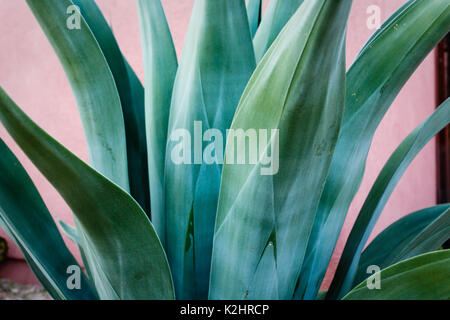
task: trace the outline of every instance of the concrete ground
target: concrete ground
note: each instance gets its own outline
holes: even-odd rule
[[[42,287],[35,285],[23,285],[15,283],[9,280],[4,279],[0,279],[0,300],[52,300],[48,294]]]

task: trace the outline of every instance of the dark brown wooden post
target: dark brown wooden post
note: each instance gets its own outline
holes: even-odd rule
[[[437,199],[438,203],[450,203],[450,125],[441,131],[437,137]],[[449,33],[438,46],[437,54],[438,74],[438,85],[437,91],[438,106],[450,96],[450,35]],[[446,248],[450,248],[450,240],[443,246]]]

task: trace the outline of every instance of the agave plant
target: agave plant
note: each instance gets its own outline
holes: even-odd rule
[[[384,166],[365,201],[352,230],[329,291],[319,292],[347,212],[362,180],[368,152],[377,127],[404,84],[427,55],[450,30],[450,3],[446,0],[409,0],[371,37],[347,73],[345,69],[345,37],[352,0],[271,0],[263,17],[261,0],[196,0],[179,66],[161,0],[138,0],[145,67],[145,90],[119,49],[111,29],[93,0],[26,0],[59,57],[75,94],[87,141],[90,165],[86,164],[41,129],[0,89],[0,121],[23,151],[63,197],[73,212],[75,227],[60,222],[61,229],[78,245],[85,269],[78,289],[68,288],[66,269],[78,264],[65,246],[60,232],[27,173],[4,143],[0,143],[0,223],[21,249],[35,275],[55,299],[341,299],[446,299],[450,297],[450,250],[437,250],[450,236],[450,203],[408,214],[381,233],[366,247],[367,241],[387,201],[407,167],[428,141],[450,122],[450,100],[446,101],[402,142]],[[222,153],[227,160],[246,151],[228,137],[226,146],[214,141],[233,130],[248,133],[251,129],[273,132],[255,162],[218,161]],[[195,153],[193,163],[173,161],[173,153],[180,145],[174,137],[179,130],[204,137],[199,143],[187,144],[190,149],[200,148],[200,157]],[[366,279],[369,266],[378,266],[381,290],[369,290]],[[269,151],[278,155],[274,174],[262,174]],[[76,30],[67,27],[67,12],[82,13]],[[208,150],[212,158],[205,162],[202,154]],[[201,135],[211,129],[216,135]]]

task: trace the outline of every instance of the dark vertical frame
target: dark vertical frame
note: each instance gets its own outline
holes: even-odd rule
[[[437,137],[437,203],[446,203],[450,202],[450,125],[441,131]],[[441,42],[438,46],[437,51],[437,59],[438,83],[437,92],[438,106],[450,96],[450,34],[448,34]],[[450,248],[450,239],[444,244],[444,248]]]
[[[448,126],[440,132],[437,138],[437,177],[438,181],[437,188],[438,203],[446,203],[450,202],[450,126]],[[438,62],[438,106],[450,96],[450,50],[450,33],[444,39],[438,46]]]

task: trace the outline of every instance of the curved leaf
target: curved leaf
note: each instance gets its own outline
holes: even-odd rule
[[[63,232],[69,239],[78,244],[81,244],[81,241],[79,237],[78,232],[76,228],[68,224],[61,220],[59,220],[58,223],[61,228],[61,229]]]
[[[23,254],[26,262],[32,271],[36,278],[42,285],[44,288],[54,300],[63,300],[64,296],[56,289],[51,281],[49,281],[45,274],[41,270],[38,265],[34,262],[33,258],[28,254],[26,250],[5,223],[0,216],[0,226],[16,244]]]
[[[450,224],[448,220],[450,216],[450,204],[435,206],[412,213],[394,223],[378,235],[363,251],[353,285],[357,285],[369,276],[366,271],[369,266],[376,265],[383,269],[402,260],[421,254],[436,250],[450,237]]]
[[[150,214],[150,202],[147,157],[147,149],[145,127],[145,116],[144,89],[136,75],[123,56],[111,29],[94,0],[72,0],[74,4],[78,6],[84,19],[88,25],[98,43],[107,62],[115,81],[120,100],[124,120],[127,150],[128,170],[128,174],[130,186],[130,193],[147,213]]]
[[[369,290],[366,281],[363,282],[355,288],[342,299],[347,300],[446,300],[450,299],[450,279],[448,275],[450,274],[450,250],[441,250],[412,258],[401,262],[381,271],[379,275],[381,288],[378,290]]]
[[[107,62],[98,43],[84,19],[80,17],[80,29],[69,29],[67,25],[68,19],[78,12],[70,10],[74,4],[69,0],[54,1],[50,0],[27,0],[28,5],[37,19],[59,58],[65,71],[74,92],[86,137],[90,161],[94,168],[126,190],[129,191],[125,130],[121,104],[114,79]]]
[[[345,79],[345,38],[346,24],[352,1],[306,0],[287,25],[256,69],[242,97],[231,128],[235,130],[258,134],[260,140],[270,138],[269,144],[259,143],[258,160],[255,164],[233,164],[230,159],[246,150],[234,149],[234,137],[228,136],[225,162],[217,214],[211,276],[210,299],[242,299],[249,296],[259,299],[274,298],[273,294],[264,297],[266,282],[278,283],[278,299],[291,299],[302,264],[306,246],[340,126],[344,105]],[[274,247],[274,261],[277,272],[267,272],[264,276],[258,275],[264,282],[255,283],[254,274],[258,274],[262,263],[269,265],[266,260],[267,247],[272,243]],[[272,159],[272,168],[268,168],[265,157],[269,157],[269,148]]]
[[[90,287],[86,277],[81,276],[81,290],[69,290],[66,283],[69,276],[66,271],[69,266],[79,266],[67,248],[47,208],[30,178],[18,160],[1,139],[0,141],[0,197],[0,221],[4,229],[9,233],[21,250],[36,275],[54,299],[68,299],[72,300],[89,299],[96,299],[96,294]]]
[[[277,37],[286,24],[303,2],[305,0],[271,0],[266,10],[263,18],[254,38],[254,44],[256,61],[259,62]]]
[[[371,40],[347,73],[347,82],[346,105],[342,127],[336,147],[332,163],[309,242],[306,261],[295,298],[315,299],[328,266],[350,205],[362,181],[367,155],[376,129],[391,104],[411,75],[427,55],[450,30],[450,6],[447,0],[428,1],[424,0],[411,0],[394,15]]]
[[[137,0],[139,14],[144,60],[144,66],[146,87],[145,91],[146,109],[145,113],[148,149],[149,175],[151,188],[152,212],[152,222],[163,244],[165,240],[164,188],[164,178],[165,156],[167,140],[168,121],[173,85],[177,69],[177,57],[170,32],[160,0]]]
[[[81,239],[77,229],[76,228],[71,226],[60,220],[59,219],[58,223],[60,227],[63,232],[67,237],[78,245],[79,252],[84,264],[85,269],[89,279],[92,279],[92,273],[88,264],[93,262],[92,261],[90,262],[87,257],[86,254],[85,249],[81,246],[83,246],[83,240]],[[90,282],[94,285],[92,281]]]
[[[250,30],[252,38],[253,38],[261,22],[262,16],[262,0],[248,0],[247,3],[247,10],[250,28]]]
[[[350,290],[353,283],[361,255],[363,249],[383,209],[394,189],[409,165],[426,144],[429,141],[450,122],[450,99],[448,99],[426,120],[407,137],[400,145],[391,156],[383,168],[368,195],[349,236],[332,283],[328,291],[327,298],[340,298]]]
[[[0,90],[0,120],[19,146],[58,191],[73,211],[83,248],[85,251],[92,277],[99,295],[103,299],[170,299],[174,297],[170,272],[164,252],[154,229],[147,217],[136,201],[123,190],[79,159],[48,135],[20,110],[1,88]]]
[[[167,217],[166,246],[173,273],[178,298],[207,298],[213,236],[222,165],[219,155],[223,153],[223,138],[230,125],[241,95],[255,67],[254,55],[244,0],[197,0],[194,5],[193,12],[174,87],[169,124],[169,137],[166,154],[166,207]],[[173,154],[182,142],[190,143],[185,152],[192,156],[187,161],[180,163],[174,160]],[[207,143],[214,148],[210,162],[203,162],[203,154],[207,152]],[[188,141],[178,141],[180,132],[189,135]],[[208,143],[207,132],[214,133],[215,137],[211,136]]]

